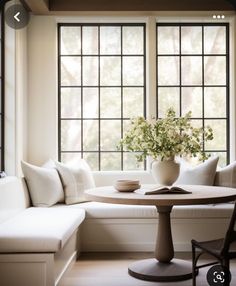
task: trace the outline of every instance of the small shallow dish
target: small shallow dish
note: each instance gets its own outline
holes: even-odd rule
[[[138,180],[119,180],[115,183],[114,187],[117,191],[122,192],[132,192],[141,187]]]

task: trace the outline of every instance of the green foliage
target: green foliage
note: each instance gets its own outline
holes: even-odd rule
[[[202,161],[208,158],[210,156],[202,151],[203,139],[204,137],[204,141],[213,140],[213,131],[211,127],[207,126],[204,130],[201,128],[194,128],[191,124],[191,112],[188,112],[185,116],[177,118],[174,110],[171,108],[167,110],[166,117],[159,119],[153,123],[142,117],[138,117],[131,120],[131,126],[125,134],[123,139],[120,142],[119,147],[127,151],[136,152],[140,154],[136,156],[138,161],[143,161],[147,156],[151,156],[153,159],[166,160],[172,160],[176,155],[185,157],[186,156],[198,157]]]

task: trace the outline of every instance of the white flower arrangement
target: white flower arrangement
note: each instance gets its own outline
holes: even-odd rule
[[[211,127],[207,126],[204,128],[196,128],[191,125],[191,112],[188,112],[185,116],[177,118],[174,110],[171,108],[167,110],[166,117],[159,119],[154,122],[149,121],[143,117],[138,117],[131,120],[131,125],[118,146],[123,147],[125,151],[138,152],[136,156],[139,162],[143,161],[147,156],[151,156],[154,160],[158,159],[162,161],[167,160],[173,160],[175,156],[189,157],[198,157],[202,161],[208,158],[210,156],[202,151],[203,141],[213,140],[213,131]]]

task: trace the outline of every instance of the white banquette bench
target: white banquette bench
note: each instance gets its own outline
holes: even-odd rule
[[[81,251],[153,251],[155,243],[158,216],[154,206],[139,206],[117,205],[89,202],[71,205],[59,204],[47,208],[31,207],[28,192],[23,179],[19,179],[15,177],[7,177],[0,180],[0,286],[14,286],[18,285],[31,286],[48,286],[57,285],[64,272]],[[233,204],[226,204],[195,206],[182,206],[174,207],[172,214],[172,228],[174,239],[175,251],[190,251],[190,239],[211,239],[223,236],[232,210]],[[109,179],[106,184],[110,184]]]
[[[71,262],[76,259],[79,251],[79,228],[85,217],[85,210],[78,208],[66,208],[42,208],[30,207],[30,201],[28,192],[23,179],[19,179],[15,177],[7,177],[0,180],[0,286],[49,286],[56,285]]]

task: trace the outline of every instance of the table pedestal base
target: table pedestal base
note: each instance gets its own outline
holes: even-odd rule
[[[178,259],[174,259],[168,263],[162,263],[158,262],[155,258],[151,259],[146,259],[138,261],[134,263],[130,266],[128,271],[130,275],[136,278],[149,281],[166,282],[180,281],[190,279],[192,278],[192,266],[191,262],[186,261]]]

